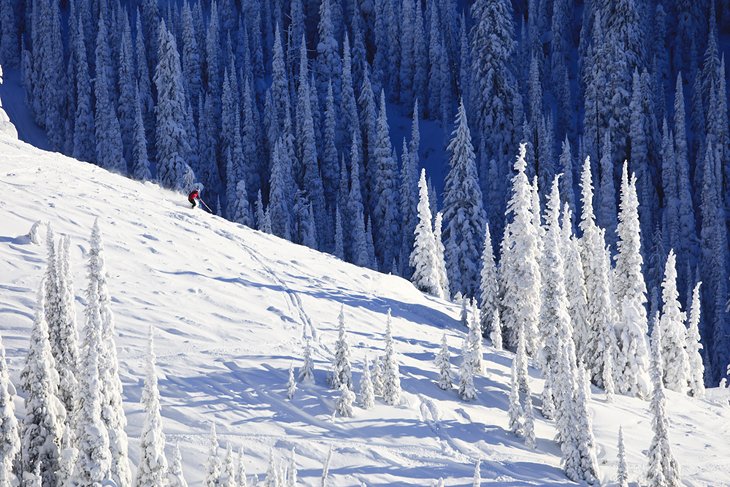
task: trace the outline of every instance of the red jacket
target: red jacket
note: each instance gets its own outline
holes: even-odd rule
[[[199,198],[199,193],[196,189],[189,194],[189,201],[192,201]]]

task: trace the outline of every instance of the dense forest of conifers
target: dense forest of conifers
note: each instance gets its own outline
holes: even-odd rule
[[[647,289],[638,300],[643,321],[661,306],[661,282],[670,248],[676,255],[678,291],[684,309],[689,309],[691,289],[701,280],[701,330],[707,383],[717,383],[730,359],[730,323],[728,319],[728,224],[730,163],[724,34],[730,32],[730,0],[476,0],[235,0],[178,2],[86,0],[0,0],[0,64],[20,70],[30,108],[38,124],[45,129],[52,149],[131,177],[182,190],[201,184],[206,198],[222,216],[370,267],[411,278],[410,256],[418,223],[419,119],[436,120],[448,140],[457,119],[466,122],[470,144],[452,144],[442,164],[450,166],[442,195],[430,190],[431,215],[443,214],[442,239],[451,296],[478,296],[485,229],[489,226],[498,268],[502,272],[505,228],[515,217],[508,207],[519,143],[526,142],[525,175],[537,184],[532,206],[543,207],[554,176],[560,173],[560,198],[577,218],[584,209],[578,182],[586,158],[593,179],[595,219],[612,256],[618,256],[619,190],[624,159],[635,176],[640,222],[640,258]],[[413,118],[413,129],[405,142],[391,140],[385,105]]]

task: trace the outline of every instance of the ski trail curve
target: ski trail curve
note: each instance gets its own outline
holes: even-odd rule
[[[239,237],[225,230],[215,229],[214,232],[223,237],[238,243],[241,248],[269,275],[270,279],[278,285],[284,290],[291,309],[295,310],[302,325],[302,333],[301,337],[304,341],[309,336],[314,340],[318,341],[318,333],[303,305],[300,296],[286,284],[283,280],[279,278],[274,270],[260,258],[254,250]]]

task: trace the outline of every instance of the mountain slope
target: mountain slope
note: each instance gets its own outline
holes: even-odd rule
[[[270,448],[279,459],[296,446],[302,484],[319,485],[322,464],[332,446],[331,485],[427,485],[442,476],[448,485],[471,485],[474,458],[481,458],[483,485],[566,485],[552,423],[537,419],[538,450],[530,451],[506,429],[511,353],[486,349],[487,376],[476,379],[479,397],[473,404],[460,401],[455,392],[437,389],[433,356],[445,331],[455,355],[463,337],[456,306],[423,295],[402,279],[370,271],[189,208],[185,198],[149,183],[142,184],[0,135],[0,276],[0,327],[16,385],[26,350],[36,290],[45,265],[45,245],[32,245],[24,236],[36,220],[51,221],[57,233],[70,234],[79,326],[82,322],[85,254],[92,222],[98,217],[105,241],[127,417],[132,460],[138,459],[137,440],[143,420],[140,402],[147,325],[155,325],[162,410],[168,446],[180,442],[189,484],[201,485],[210,423],[215,421],[222,444],[244,445],[249,475],[265,476]],[[336,337],[337,314],[343,305],[357,384],[366,352],[371,358],[382,352],[386,310],[392,308],[396,346],[400,359],[404,400],[399,408],[379,404],[368,412],[356,407],[354,419],[331,418],[336,394],[326,387],[326,373]],[[696,401],[668,392],[672,443],[687,485],[730,485],[730,464],[726,458],[730,440],[730,410],[707,401]],[[624,428],[632,482],[643,478],[652,429],[647,402],[621,397],[608,405],[596,389],[590,405],[605,483],[615,478],[616,437],[620,423]],[[316,386],[300,387],[293,401],[285,399],[289,364],[300,366],[304,336],[315,337]],[[533,393],[538,400],[542,384],[538,372],[531,368]]]

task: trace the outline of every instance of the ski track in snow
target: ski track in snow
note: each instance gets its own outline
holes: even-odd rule
[[[306,339],[308,336],[314,340],[318,340],[318,336],[317,331],[307,313],[304,309],[301,299],[297,293],[287,286],[284,281],[278,278],[274,270],[263,262],[250,247],[242,242],[237,238],[235,238],[243,249],[268,273],[271,279],[283,288],[293,308],[295,308],[299,316],[302,326],[302,339]],[[309,336],[307,333],[309,330]]]
[[[190,486],[202,485],[210,424],[216,423],[222,448],[229,442],[245,447],[247,472],[264,478],[272,446],[277,459],[287,458],[290,447],[296,447],[302,485],[319,485],[322,463],[333,447],[330,483],[333,487],[360,485],[425,486],[442,476],[449,486],[471,485],[475,459],[480,458],[483,483],[504,486],[572,485],[562,473],[554,425],[536,414],[537,450],[529,450],[506,429],[511,353],[484,348],[489,374],[476,377],[477,401],[461,402],[455,392],[437,388],[433,356],[445,331],[454,356],[464,336],[457,319],[460,307],[423,295],[399,278],[375,273],[187,207],[184,196],[112,175],[94,166],[47,153],[0,135],[0,212],[0,328],[14,381],[22,368],[35,301],[35,291],[45,266],[45,242],[32,246],[25,235],[35,220],[51,221],[57,234],[70,234],[78,323],[82,326],[88,237],[94,217],[100,217],[118,334],[117,340],[132,461],[139,456],[138,439],[144,417],[140,405],[147,326],[152,323],[158,330],[156,341],[163,420],[169,446],[179,441]],[[672,448],[681,465],[686,486],[729,485],[730,411],[723,391],[711,391],[711,400],[697,401],[668,392]],[[364,356],[382,353],[386,309],[391,308],[403,390],[403,404],[392,408],[378,401],[372,410],[355,409],[354,418],[331,418],[337,393],[325,387],[340,306],[344,306],[355,385],[359,384]],[[604,484],[614,481],[617,429],[623,424],[632,483],[643,479],[652,429],[647,402],[618,396],[610,405],[596,392],[590,403]],[[285,398],[289,364],[300,365],[304,338],[314,341],[315,385],[300,385],[292,401]],[[531,386],[537,407],[543,381],[531,367]]]

